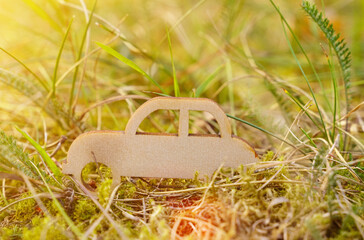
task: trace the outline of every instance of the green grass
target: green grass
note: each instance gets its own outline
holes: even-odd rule
[[[358,1],[316,1],[316,5],[291,1],[141,1],[72,1],[20,0],[3,2],[0,11],[0,19],[4,23],[0,31],[0,188],[0,239],[281,239],[360,239],[364,237],[364,158],[364,106],[361,35],[364,30],[361,11],[364,5]],[[200,176],[197,172],[195,179],[146,179],[121,176],[121,183],[117,189],[110,189],[111,170],[107,166],[91,163],[84,168],[82,174],[85,185],[96,189],[93,194],[82,184],[61,173],[71,142],[83,132],[95,130],[124,130],[130,115],[146,100],[155,96],[204,97],[217,101],[227,115],[234,133],[255,147],[260,161],[249,168],[240,167],[236,169],[222,168],[212,176]],[[153,115],[143,127],[143,131],[157,132],[162,130],[171,131],[177,127],[177,112],[169,112],[165,115]],[[191,130],[206,134],[219,131],[216,122],[203,114],[195,113],[190,118]]]
[[[174,96],[176,97],[180,97],[180,91],[178,81],[176,75],[176,71],[173,58],[173,53],[172,46],[170,38],[170,35],[167,29],[167,36],[169,49],[170,51],[171,59],[173,74],[174,91]]]
[[[73,22],[73,17],[70,21],[70,22],[64,35],[64,37],[61,44],[54,69],[54,71],[52,79],[52,96],[55,97],[56,93],[56,87],[57,77],[57,73],[59,65],[59,64],[64,47],[64,45],[66,41],[69,34],[69,32]]]
[[[89,28],[91,23],[93,19],[93,16],[97,1],[95,0],[93,6],[93,7],[89,17],[87,12],[85,12],[86,16],[87,22],[86,26],[84,30],[76,60],[76,62],[80,61],[82,57],[84,50],[84,46],[87,40],[89,32]],[[78,77],[79,79],[80,84],[82,84],[83,78],[83,73],[80,78],[78,75],[79,67],[81,65],[77,65],[75,68],[73,76],[71,88],[70,92],[69,105],[68,107],[70,116],[73,115],[73,107],[75,103],[73,102],[74,98],[76,84]]]

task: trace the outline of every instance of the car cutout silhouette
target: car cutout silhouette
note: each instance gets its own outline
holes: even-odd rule
[[[169,178],[193,178],[197,170],[201,176],[213,174],[221,165],[234,168],[243,165],[257,162],[255,150],[244,140],[231,134],[230,124],[223,110],[211,99],[193,98],[156,97],[149,100],[140,106],[131,117],[124,131],[112,131],[106,130],[89,132],[82,134],[71,144],[67,158],[67,162],[63,167],[63,172],[72,176],[83,184],[81,173],[86,164],[93,162],[101,163],[111,168],[113,180],[112,189],[118,184],[121,176],[146,177]],[[147,133],[137,132],[138,127],[145,118],[153,112],[160,109],[180,111],[178,134],[162,133]],[[204,111],[212,114],[220,127],[220,135],[202,134],[189,134],[189,111]]]

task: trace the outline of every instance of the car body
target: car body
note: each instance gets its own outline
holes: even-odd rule
[[[256,162],[256,154],[253,148],[242,139],[232,135],[229,122],[223,110],[212,100],[200,98],[184,98],[158,97],[149,100],[138,108],[130,119],[124,131],[93,131],[82,134],[73,142],[68,152],[67,163],[63,167],[63,173],[72,175],[82,183],[81,171],[86,164],[95,161],[102,163],[111,168],[113,177],[113,186],[117,185],[121,176],[172,178],[193,178],[197,170],[202,177],[206,174],[210,175],[222,165],[226,167],[235,167]],[[180,111],[178,134],[142,133],[137,132],[139,125],[151,113],[160,109]],[[189,111],[205,111],[211,113],[216,120],[220,128],[220,135],[202,134],[189,134]]]

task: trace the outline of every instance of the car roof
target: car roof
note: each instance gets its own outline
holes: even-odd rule
[[[167,110],[181,110],[180,121],[187,121],[187,125],[189,120],[181,117],[185,116],[182,111],[205,111],[211,113],[212,115],[217,121],[220,127],[220,131],[222,136],[231,136],[231,129],[230,124],[224,112],[217,103],[209,99],[205,98],[195,98],[173,97],[157,97],[149,100],[139,107],[132,116],[129,121],[126,127],[125,132],[127,134],[135,134],[141,122],[150,114],[155,111],[160,109]]]

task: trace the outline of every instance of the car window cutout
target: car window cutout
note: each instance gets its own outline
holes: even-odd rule
[[[164,135],[168,135],[177,136],[178,134],[179,112],[178,110],[170,110],[161,109],[154,111],[145,118],[141,123],[136,134],[160,135],[162,134]]]
[[[194,111],[190,110],[189,113],[189,136],[203,136],[216,137],[220,137],[220,129],[218,124],[216,120],[211,113],[204,111]]]

